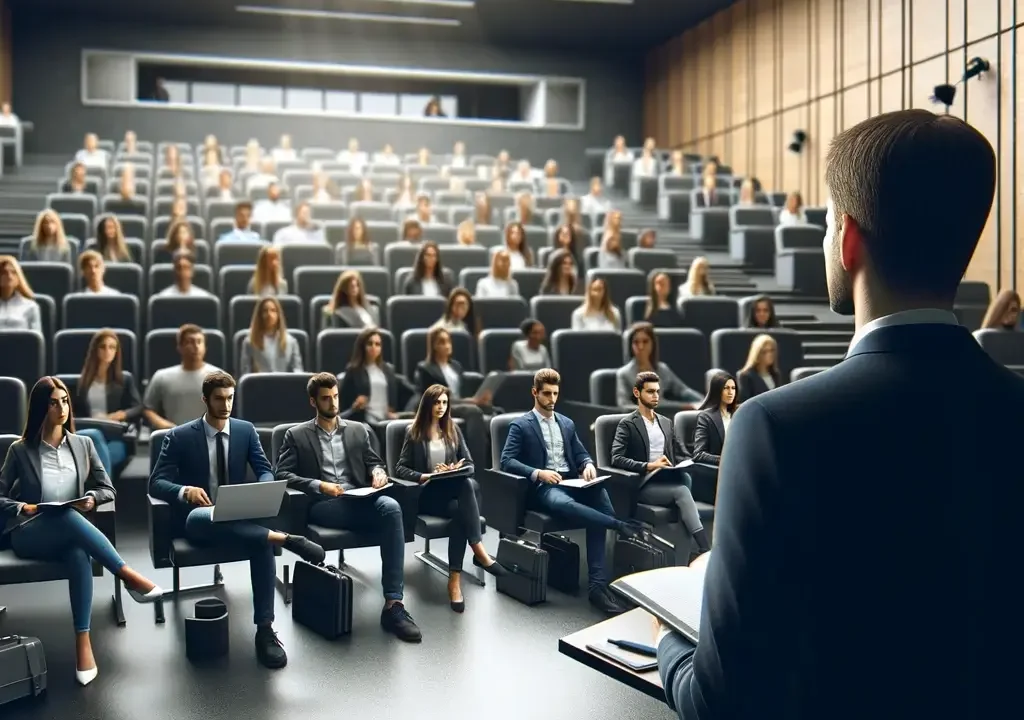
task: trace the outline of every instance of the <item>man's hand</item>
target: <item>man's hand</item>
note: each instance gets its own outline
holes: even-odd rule
[[[429,480],[432,476],[432,474],[421,474],[419,480],[421,484],[428,482]]]
[[[372,474],[372,487],[376,489],[382,487],[388,483],[388,477],[384,470],[380,468],[375,468]]]
[[[37,505],[33,504],[24,504],[21,509],[21,513],[25,515],[35,515],[38,510]]]
[[[364,409],[367,405],[369,400],[368,396],[364,395],[359,395],[356,399],[352,407],[356,410],[360,410]]]
[[[662,631],[670,629],[657,617],[652,615],[652,620],[653,632],[652,636],[654,640],[652,644],[657,648],[657,640]]]
[[[657,461],[647,463],[646,470],[650,472],[657,469],[664,468],[672,467],[672,464],[666,456],[662,455]]]
[[[597,476],[596,467],[592,464],[588,464],[584,469],[582,473],[582,478],[586,481],[590,481],[594,480]]]
[[[709,550],[695,558],[689,565],[689,569],[694,570],[705,571],[711,556]]]
[[[557,484],[561,482],[562,478],[560,474],[554,471],[546,470],[540,470],[537,475],[537,479],[545,483],[552,484]]]
[[[491,406],[493,399],[493,391],[487,390],[480,394],[479,398],[475,398],[475,404],[486,406]]]
[[[126,411],[122,410],[118,410],[108,415],[107,418],[112,421],[119,422],[125,422],[127,417]]]
[[[321,481],[320,490],[322,494],[331,497],[337,497],[343,494],[344,490],[341,485],[331,482]]]
[[[205,490],[199,487],[187,486],[185,489],[184,494],[185,500],[191,504],[201,507],[206,507],[213,506]]]
[[[82,514],[92,511],[96,506],[95,498],[91,496],[86,496],[86,497],[72,506]]]

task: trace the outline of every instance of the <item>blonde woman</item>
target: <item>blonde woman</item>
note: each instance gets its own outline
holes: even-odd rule
[[[990,305],[981,324],[981,329],[994,329],[1012,331],[1019,329],[1021,310],[1021,299],[1017,293],[1009,289],[1000,291]]]
[[[300,350],[296,339],[288,334],[282,308],[277,297],[264,297],[254,308],[249,333],[242,345],[240,365],[241,375],[265,372],[303,372],[303,364]]]
[[[493,218],[492,208],[489,196],[484,192],[477,192],[474,197],[474,222],[481,225],[493,225],[492,217]]]
[[[709,278],[709,263],[706,257],[700,255],[694,259],[688,272],[686,283],[680,287],[679,292],[680,305],[683,299],[701,296],[710,296],[715,294],[715,289]]]
[[[737,205],[744,206],[752,206],[756,204],[756,193],[754,184],[752,180],[748,178],[741,183]]]
[[[271,245],[260,249],[254,273],[247,286],[247,295],[274,296],[288,294],[288,284],[286,279],[282,277],[281,260],[279,250]]]
[[[131,258],[123,233],[122,225],[116,215],[111,214],[102,217],[97,226],[97,231],[94,249],[102,256],[104,261],[110,263],[130,262]]]
[[[611,302],[604,279],[596,278],[590,281],[583,303],[571,315],[571,329],[576,330],[603,330],[621,332],[622,328],[621,316],[618,310]]]
[[[770,335],[760,334],[752,341],[746,362],[742,369],[737,373],[738,387],[738,401],[743,402],[750,398],[769,391],[782,384],[782,379],[777,363],[777,343]]]
[[[347,270],[340,274],[333,290],[331,301],[324,307],[325,327],[344,328],[355,328],[359,329],[379,326],[379,315],[377,309],[367,302],[361,275],[357,270]]]
[[[42,331],[41,316],[39,308],[34,298],[34,294],[26,280],[18,261],[11,255],[0,255],[0,329],[16,329]]]
[[[331,189],[331,184],[328,174],[322,170],[315,170],[313,176],[311,202],[316,203],[325,203],[332,202],[334,199]]]
[[[512,261],[509,251],[499,247],[491,259],[491,266],[489,275],[478,280],[475,293],[477,297],[485,298],[492,297],[514,297],[519,296],[519,285],[511,276]]]
[[[62,262],[69,263],[72,259],[72,248],[65,235],[64,228],[60,217],[53,209],[46,209],[39,213],[36,219],[31,241],[23,251],[21,260],[25,262]]]
[[[626,258],[622,246],[621,231],[609,229],[604,233],[598,257],[598,267],[602,269],[624,269],[626,266]]]
[[[467,219],[460,223],[458,227],[456,236],[457,244],[465,246],[475,246],[476,240],[475,223],[471,220]]]
[[[801,193],[793,191],[788,194],[784,208],[779,212],[779,225],[793,225],[806,223],[806,217],[803,208],[803,203]]]

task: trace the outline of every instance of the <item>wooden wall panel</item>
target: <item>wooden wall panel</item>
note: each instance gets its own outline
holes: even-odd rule
[[[841,27],[842,73],[840,81],[844,87],[864,82],[868,79],[868,43],[869,31],[868,18],[869,0],[847,0],[841,4]]]
[[[772,113],[775,109],[775,80],[776,76],[774,43],[775,39],[775,25],[773,21],[774,0],[755,0],[753,7],[755,14],[752,19],[754,38],[754,71],[754,94],[753,117],[759,118]]]
[[[712,52],[712,59],[713,67],[711,75],[711,128],[713,132],[719,132],[729,124],[732,79],[730,63],[731,59],[731,47],[728,41],[729,27],[728,23],[729,19],[725,13],[719,13],[712,18],[711,31],[713,39]]]
[[[1012,286],[1015,280],[1013,264],[1011,260],[1011,249],[1016,239],[1013,224],[1015,216],[1015,196],[1016,186],[1013,169],[1016,129],[1013,121],[1014,79],[1011,71],[1013,64],[1013,50],[1007,33],[1003,33],[998,53],[999,60],[998,69],[1000,133],[997,148],[999,164],[999,177],[996,204],[999,209],[1001,222],[998,234],[1000,244],[1001,260],[999,285],[1003,287]]]
[[[827,192],[823,182],[825,162],[829,146],[835,134],[836,112],[836,103],[834,95],[822,99],[817,103],[819,112],[817,137],[811,137],[809,151],[815,153],[816,163],[816,175],[813,187],[816,192],[812,195],[814,204],[822,206],[827,202]]]
[[[985,136],[998,152],[1000,143],[998,133],[999,116],[998,107],[999,92],[998,77],[990,75],[971,83],[966,92],[961,88],[966,104],[966,115],[974,127]],[[994,206],[966,276],[971,279],[984,279],[995,276],[997,262],[995,257],[998,244],[996,230],[998,207]],[[997,40],[992,39],[969,45],[967,49],[969,57],[977,56],[988,57],[993,62],[997,61]]]
[[[991,0],[979,2],[978,0],[970,0],[966,2],[967,14],[966,22],[967,36],[967,42],[972,43],[994,34],[998,32],[999,25],[997,19],[1000,9],[1000,0]],[[958,0],[959,3],[965,0]]]
[[[903,80],[902,73],[893,73],[888,75],[883,76],[880,81],[881,87],[881,105],[878,112],[890,112],[902,109],[903,91]]]
[[[962,48],[965,41],[965,3],[969,1],[975,2],[978,0],[941,0],[942,6],[938,13],[940,21],[946,21],[948,30],[947,47],[941,48],[938,52],[947,52],[957,48]],[[924,59],[916,57],[915,60]],[[918,20],[915,15],[915,22]]]
[[[753,152],[753,174],[760,179],[764,186],[773,189],[779,186],[775,171],[776,162],[776,156],[781,146],[776,136],[774,118],[765,118],[758,120],[754,123],[753,138],[754,145]]]
[[[749,71],[751,54],[749,45],[751,40],[747,19],[747,2],[740,2],[730,8],[731,20],[731,64],[732,76],[730,87],[732,97],[731,106],[731,125],[743,124],[748,120],[752,98],[750,90],[751,76]]]
[[[913,91],[908,103],[908,107],[935,110],[939,108],[930,99],[935,86],[945,82],[947,63],[946,56],[938,56],[915,65],[911,68],[910,75]],[[957,95],[962,99],[963,93],[958,90]]]
[[[780,37],[781,73],[781,104],[784,109],[809,101],[810,93],[810,80],[808,70],[810,66],[810,50],[807,15],[807,4],[806,0],[785,3],[780,10],[782,32]]]
[[[910,32],[911,43],[909,50],[911,57],[907,57],[907,62],[922,60],[946,52],[947,47],[946,36],[945,0],[907,0],[908,5],[905,18]]]
[[[814,69],[817,74],[816,81],[816,94],[820,96],[826,94],[834,92],[837,86],[836,81],[836,73],[838,66],[836,61],[839,43],[838,32],[838,20],[834,1],[826,0],[816,0],[815,7],[815,44],[816,52]]]
[[[804,173],[803,161],[805,154],[798,155],[785,149],[790,142],[793,130],[806,128],[806,106],[786,111],[781,115],[780,132],[776,140],[781,149],[780,158],[781,173],[777,187],[783,191],[802,188]]]
[[[877,21],[880,25],[881,43],[880,53],[881,67],[881,73],[887,73],[895,71],[902,67],[904,61],[902,40],[904,19],[903,14],[905,0],[880,0],[880,8]]]
[[[751,174],[751,168],[749,158],[749,137],[750,125],[743,125],[745,126],[734,128],[729,131],[729,143],[732,151],[729,157],[729,161],[733,168],[735,173],[744,176]]]

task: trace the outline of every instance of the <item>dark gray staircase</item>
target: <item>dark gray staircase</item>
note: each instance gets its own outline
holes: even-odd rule
[[[35,158],[26,155],[24,166],[17,168],[8,168],[0,178],[0,252],[7,254],[17,254],[21,238],[32,233],[36,217],[46,204],[46,196],[58,190],[58,181],[63,175],[63,166],[46,158]]]

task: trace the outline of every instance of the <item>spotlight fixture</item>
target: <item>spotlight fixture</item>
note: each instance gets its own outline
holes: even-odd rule
[[[805,131],[801,130],[797,130],[793,133],[792,140],[788,146],[788,150],[796,154],[802,153],[805,144],[807,140],[807,135]]]
[[[972,78],[979,77],[984,73],[990,71],[991,67],[989,60],[979,57],[974,57],[967,62],[964,72],[960,80],[955,84],[943,84],[935,86],[931,98],[932,102],[944,105],[948,111],[955,99],[956,93],[956,84],[965,83]]]

